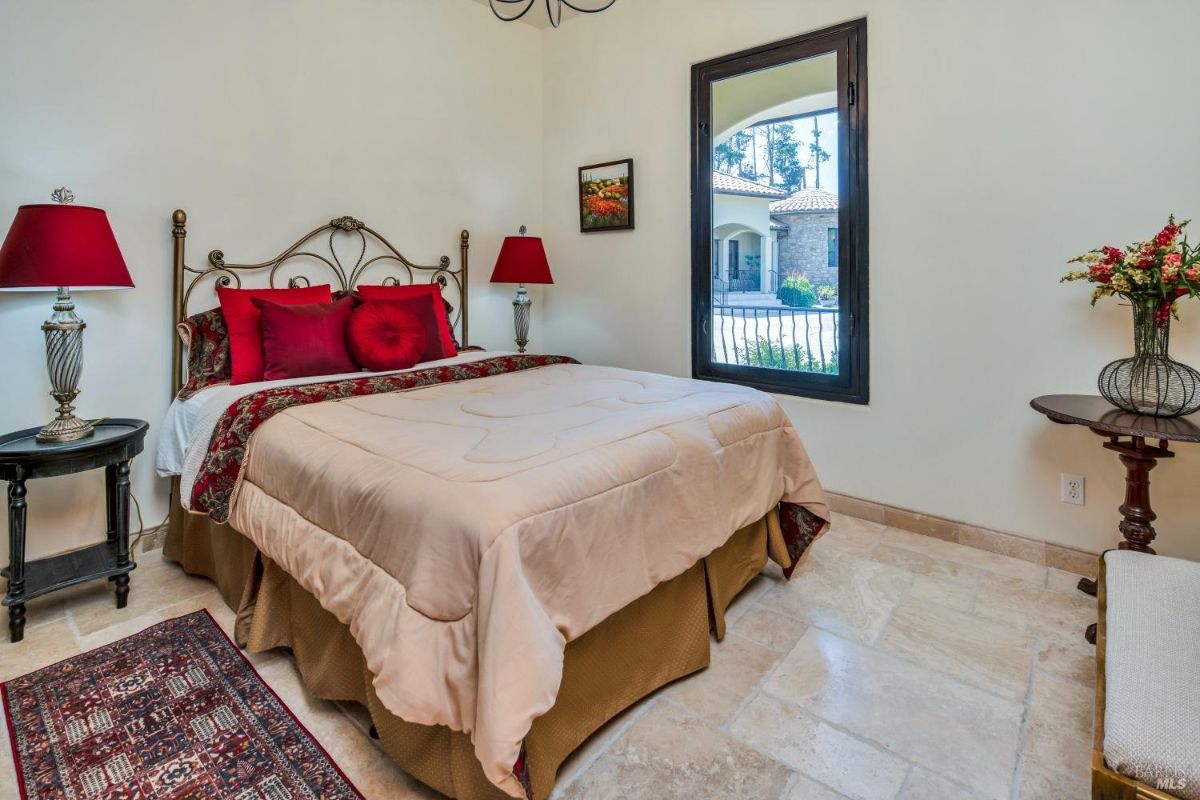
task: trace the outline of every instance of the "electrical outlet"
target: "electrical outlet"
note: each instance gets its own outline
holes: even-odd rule
[[[1078,505],[1084,505],[1085,501],[1085,480],[1083,476],[1066,474],[1061,474],[1061,499],[1063,503]]]

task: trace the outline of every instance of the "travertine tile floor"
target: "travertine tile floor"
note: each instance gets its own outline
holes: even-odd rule
[[[654,695],[612,721],[565,764],[555,796],[562,800],[715,799],[855,800],[1074,800],[1089,797],[1089,756],[1093,716],[1094,656],[1081,631],[1095,616],[1095,603],[1074,590],[1077,575],[840,515],[790,584],[775,573],[757,577],[731,609],[729,635],[714,647],[711,668]],[[157,621],[206,607],[228,631],[233,618],[210,582],[185,575],[156,552],[142,555],[133,578],[129,609],[116,611],[110,588],[102,581],[40,599],[31,605],[25,642],[0,642],[0,681],[143,629]],[[435,794],[402,774],[362,731],[367,723],[362,710],[317,700],[304,690],[286,652],[253,655],[255,665],[369,799],[436,798]],[[0,797],[16,797],[9,744],[0,737]]]

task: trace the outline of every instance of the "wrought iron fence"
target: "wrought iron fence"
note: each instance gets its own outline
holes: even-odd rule
[[[713,304],[713,360],[723,363],[795,371],[837,374],[839,369],[839,334],[840,316],[837,308],[798,308]]]
[[[729,291],[736,292],[756,292],[760,290],[760,284],[759,273],[755,272],[753,273],[744,273],[735,278],[730,279],[727,283]]]
[[[760,273],[742,273],[737,277],[727,280],[714,276],[712,280],[712,294],[715,304],[722,305],[728,305],[728,292],[759,292],[763,287],[764,276]],[[768,270],[765,276],[766,284],[772,294],[778,291],[780,283],[780,274],[775,270]]]
[[[726,282],[717,276],[712,279],[712,296],[714,304],[720,306],[726,305],[728,301],[728,287]]]

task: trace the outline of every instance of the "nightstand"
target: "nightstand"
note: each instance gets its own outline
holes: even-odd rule
[[[9,609],[10,640],[18,643],[24,635],[26,602],[41,595],[86,581],[107,578],[115,582],[117,608],[124,608],[127,603],[130,573],[136,566],[130,558],[128,535],[130,505],[129,462],[142,451],[149,424],[137,419],[107,419],[96,424],[93,435],[80,440],[58,443],[37,441],[38,427],[0,436],[0,480],[8,481],[9,567],[0,572],[8,581],[8,590],[2,604]],[[104,467],[106,475],[107,534],[104,542],[77,550],[27,563],[25,559],[27,495],[27,480],[71,474]]]

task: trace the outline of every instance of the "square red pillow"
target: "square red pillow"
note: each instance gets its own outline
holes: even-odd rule
[[[259,299],[280,305],[288,305],[330,303],[332,298],[329,284],[312,287],[300,287],[293,289],[240,289],[218,286],[217,293],[228,331],[231,366],[231,384],[235,385],[263,380],[263,350],[259,309],[254,306],[253,299]]]
[[[358,367],[350,355],[346,341],[347,322],[353,309],[353,299],[346,298],[330,303],[299,305],[282,305],[256,298],[251,301],[260,312],[264,368],[263,379],[270,380],[348,373],[358,371]]]
[[[448,317],[445,303],[439,284],[407,285],[376,285],[358,286],[356,290],[360,298],[365,301],[391,301],[401,303],[418,314],[424,324],[426,332],[425,352],[419,361],[430,361],[453,357],[458,351]]]

